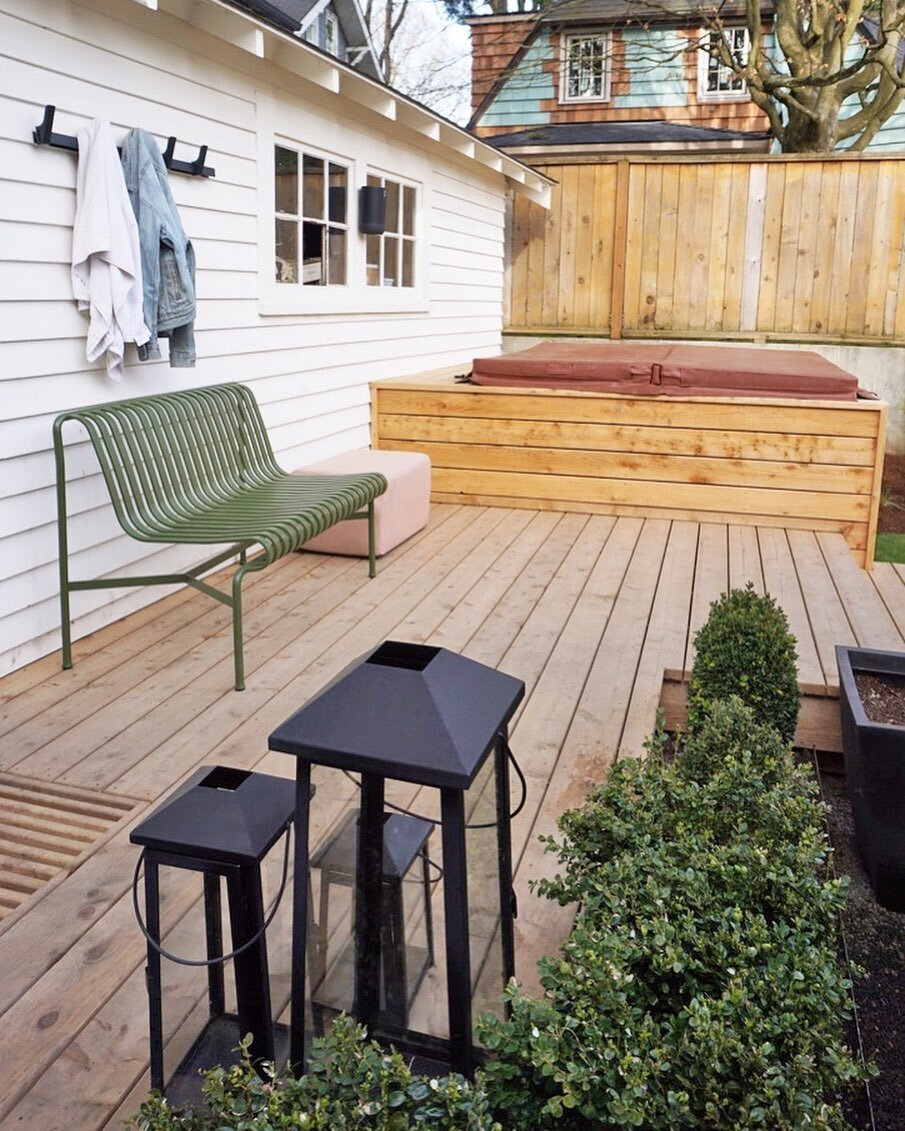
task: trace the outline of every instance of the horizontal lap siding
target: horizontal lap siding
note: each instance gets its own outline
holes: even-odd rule
[[[511,325],[513,329],[593,331],[603,336],[619,323],[624,336],[668,335],[707,338],[765,336],[783,340],[900,343],[905,331],[905,292],[899,284],[905,264],[905,159],[816,159],[636,160],[627,161],[627,221],[624,237],[616,229],[616,164],[547,166],[544,171],[559,182],[548,217],[528,202],[517,202],[511,229]],[[570,240],[583,217],[590,217],[602,237],[587,240],[589,271],[576,273]],[[612,293],[613,254],[625,256],[624,290]],[[557,294],[557,303],[538,300],[537,278],[543,274],[543,296]]]
[[[875,522],[878,450],[882,452],[885,406],[688,399],[650,400],[614,397],[402,386],[400,382],[375,388],[377,442],[384,448],[427,451],[433,462],[433,489],[437,499],[603,512],[655,515],[840,531],[862,560]]]
[[[281,83],[281,98],[293,105],[295,135],[302,140],[320,112],[316,101],[306,102],[306,84],[161,12],[100,0],[87,7],[59,0],[36,6],[25,0],[0,0],[0,61],[5,77],[0,133],[0,381],[0,674],[60,646],[52,422],[57,413],[83,404],[234,379],[250,385],[259,401],[280,462],[287,468],[369,443],[369,381],[500,351],[504,198],[502,177],[478,172],[387,124],[375,132],[367,111],[337,97],[336,151],[360,162],[373,161],[392,175],[400,153],[406,169],[421,169],[428,309],[414,312],[265,317],[259,313],[257,156],[258,88]],[[57,105],[56,132],[73,133],[97,115],[109,119],[117,138],[139,125],[159,138],[178,136],[177,156],[192,157],[206,143],[213,180],[172,175],[169,182],[197,257],[197,368],[172,369],[164,362],[139,364],[128,346],[125,380],[117,385],[84,359],[87,319],[77,311],[71,295],[70,262],[77,165],[75,154],[32,145],[31,133],[48,101]],[[70,425],[67,446],[73,576],[179,570],[199,560],[198,548],[141,546],[119,532],[89,446]],[[74,597],[77,637],[167,592],[144,588],[137,592],[90,592]]]

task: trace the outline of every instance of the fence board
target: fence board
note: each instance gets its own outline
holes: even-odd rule
[[[549,165],[541,170],[557,181],[549,214],[521,197],[514,201],[510,231],[510,325],[518,329],[593,332],[601,336],[672,334],[719,338],[748,335],[807,341],[817,338],[868,343],[899,341],[905,334],[905,289],[898,284],[905,264],[905,157],[851,155],[822,158],[750,157],[707,159],[622,158],[626,182],[624,218],[617,215],[617,164],[613,162]],[[622,295],[613,296],[615,264]]]

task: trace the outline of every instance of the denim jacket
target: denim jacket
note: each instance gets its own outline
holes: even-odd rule
[[[140,360],[152,360],[161,358],[158,336],[170,337],[170,366],[175,367],[191,367],[195,365],[194,319],[196,310],[194,251],[182,227],[167,179],[167,171],[160,148],[152,136],[142,129],[132,129],[122,144],[122,165],[129,197],[138,223],[143,286],[143,308],[144,320],[151,336],[147,344],[137,347]]]

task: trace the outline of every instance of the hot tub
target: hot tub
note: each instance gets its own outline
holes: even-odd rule
[[[544,343],[509,355],[474,359],[471,381],[480,385],[567,389],[614,393],[631,396],[652,395],[763,397],[851,401],[874,396],[859,390],[857,378],[812,351],[766,349],[761,347],[719,347],[681,344],[595,343]]]

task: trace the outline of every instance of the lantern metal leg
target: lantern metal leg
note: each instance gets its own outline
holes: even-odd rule
[[[241,948],[257,935],[256,941],[234,958],[234,964],[239,1023],[242,1036],[253,1034],[250,1052],[253,1062],[274,1061],[274,1039],[269,986],[269,973],[264,928],[264,909],[260,868],[256,865],[229,869],[227,882],[233,949]]]
[[[292,956],[289,1065],[292,1071],[299,1075],[305,1071],[305,1022],[306,966],[309,924],[309,887],[308,844],[310,828],[310,807],[311,783],[310,762],[298,758],[296,771],[294,871],[293,882]]]
[[[376,1028],[380,1005],[380,969],[382,926],[384,791],[384,778],[363,773],[361,780],[360,818],[357,852],[355,915],[355,980],[353,1013],[370,1032]]]
[[[444,904],[446,932],[447,987],[451,1068],[465,1075],[471,1075],[473,1069],[472,1022],[472,998],[466,858],[464,793],[444,787],[441,791],[442,847],[444,878]]]
[[[152,1090],[162,1093],[164,1088],[161,965],[161,957],[157,949],[148,940],[146,975],[149,1011],[150,1086]],[[147,852],[144,864],[146,926],[151,941],[160,944],[159,878],[157,861]]]
[[[212,1019],[223,1016],[225,1012],[225,985],[223,962],[213,961],[223,955],[222,938],[222,920],[220,886],[220,877],[215,873],[205,872],[203,877],[207,950],[207,957],[210,964],[208,968],[208,986],[209,1014]]]

